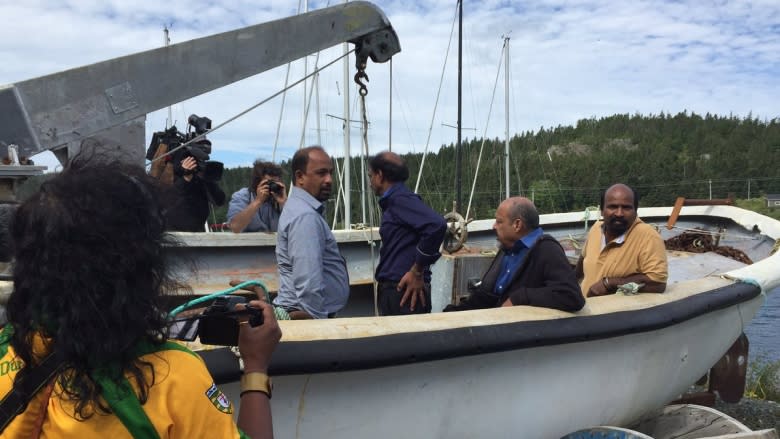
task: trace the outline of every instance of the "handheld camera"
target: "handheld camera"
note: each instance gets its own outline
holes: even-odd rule
[[[252,326],[258,326],[263,324],[263,315],[260,309],[247,306],[245,309],[237,309],[236,304],[246,304],[249,300],[242,296],[229,295],[216,298],[212,304],[199,315],[190,318],[174,321],[169,330],[169,337],[180,340],[193,341],[197,335],[201,343],[210,345],[233,346],[238,346],[239,324],[239,317],[249,316],[248,323]]]
[[[282,191],[282,186],[274,180],[268,180],[267,185],[270,193],[280,194]],[[258,187],[263,180],[263,176],[258,176],[253,179],[251,189],[251,193],[256,193]]]
[[[273,193],[279,194],[282,190],[282,186],[277,183],[276,181],[270,180],[269,179],[268,185],[269,191]]]

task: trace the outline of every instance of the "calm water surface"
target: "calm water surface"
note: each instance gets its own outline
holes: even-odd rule
[[[745,332],[749,340],[749,356],[751,360],[757,358],[763,358],[774,361],[780,361],[780,288],[777,288],[769,293],[766,301]]]

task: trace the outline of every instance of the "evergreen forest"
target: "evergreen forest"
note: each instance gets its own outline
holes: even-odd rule
[[[760,120],[749,115],[743,118],[683,112],[675,115],[663,113],[649,116],[624,114],[581,120],[574,126],[560,126],[515,134],[509,141],[509,195],[521,195],[533,199],[540,213],[575,211],[598,205],[601,191],[613,183],[620,182],[630,185],[640,194],[640,206],[670,206],[678,196],[700,199],[735,197],[741,199],[753,199],[780,192],[780,119]],[[467,139],[462,142],[461,207],[459,211],[463,216],[471,198],[469,217],[477,219],[493,218],[497,206],[505,197],[505,139]],[[418,192],[435,210],[444,213],[451,211],[456,197],[456,146],[450,143],[427,155]],[[362,162],[359,157],[351,157],[351,185],[352,224],[364,222],[360,184]],[[221,183],[227,195],[248,184],[251,167],[227,169]],[[414,188],[423,158],[421,153],[402,154],[409,166],[411,175],[407,185]],[[216,210],[216,222],[224,221],[226,206]],[[289,163],[280,163],[286,173],[285,181],[289,181]],[[335,200],[331,200],[328,211],[332,222]],[[369,190],[367,205],[375,205]],[[473,197],[470,191],[476,175]],[[343,160],[339,158],[338,169],[342,168]]]
[[[780,118],[761,120],[750,115],[744,118],[684,112],[675,115],[661,113],[657,115],[625,114],[580,120],[573,126],[560,126],[519,133],[511,138],[509,144],[509,187],[511,196],[522,195],[532,199],[541,213],[575,211],[598,205],[601,192],[612,183],[621,182],[632,186],[640,195],[640,206],[670,206],[678,196],[697,199],[722,198],[753,199],[752,206],[762,206],[757,200],[768,194],[780,194]],[[505,198],[505,139],[490,139],[467,139],[462,142],[461,207],[458,211],[465,216],[470,199],[469,218],[493,219],[497,205]],[[452,210],[456,195],[456,145],[445,145],[426,157],[418,192],[429,205],[443,214]],[[379,216],[374,196],[369,189],[364,197],[361,190],[362,157],[351,157],[351,196],[352,224],[378,222]],[[226,168],[220,184],[229,199],[231,194],[249,183],[252,167]],[[332,225],[334,212],[337,216],[336,227],[343,227],[343,207],[336,208],[336,195],[341,179],[335,174],[332,199],[328,203],[328,220]],[[402,154],[410,168],[409,188],[414,188],[423,158],[421,153]],[[32,179],[21,187],[19,198],[23,198],[37,188],[41,179]],[[209,223],[224,223],[227,209],[226,205],[215,209]],[[281,162],[285,182],[289,185],[289,162]],[[343,158],[337,157],[338,170],[343,168]]]

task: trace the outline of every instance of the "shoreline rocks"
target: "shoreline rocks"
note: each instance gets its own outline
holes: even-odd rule
[[[769,400],[764,400],[746,397],[744,397],[737,403],[726,403],[717,398],[713,408],[730,416],[742,423],[746,426],[753,430],[761,430],[775,428],[780,434],[780,403]]]

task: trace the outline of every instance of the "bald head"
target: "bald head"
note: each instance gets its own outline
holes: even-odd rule
[[[539,227],[539,214],[533,202],[527,198],[518,196],[509,198],[503,201],[501,204],[506,206],[510,220],[521,219],[529,231]]]
[[[634,190],[624,184],[615,184],[607,189],[603,194],[601,202],[602,216],[605,236],[608,241],[612,241],[627,232],[637,218],[638,196]]]
[[[396,153],[389,151],[384,151],[378,154],[384,160],[390,163],[396,164],[396,165],[400,166],[404,164],[404,162],[402,158]]]
[[[517,240],[522,238],[539,227],[539,215],[534,205],[529,199],[522,197],[513,197],[505,200],[499,205],[496,211],[496,220],[493,226],[498,241],[503,249],[511,249]]]
[[[392,184],[406,181],[409,176],[409,170],[404,160],[396,153],[389,151],[383,151],[369,159],[369,168],[374,173],[381,173],[382,177],[390,183]]]
[[[638,209],[639,196],[635,190],[630,187],[626,185],[621,183],[617,183],[612,185],[603,192],[601,198],[601,204],[602,210],[606,204],[606,199],[615,196],[615,197],[620,196],[621,198],[625,197],[629,197],[632,201],[635,210]]]

